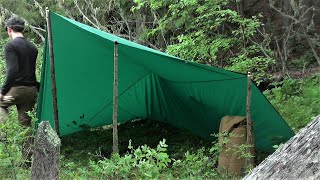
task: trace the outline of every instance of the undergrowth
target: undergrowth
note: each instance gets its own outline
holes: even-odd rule
[[[138,120],[140,121],[127,122],[119,126],[119,137],[120,155],[112,155],[112,128],[100,128],[85,132],[75,134],[62,138],[62,147],[63,161],[67,162],[61,169],[61,175],[70,178],[76,176],[90,178],[87,176],[94,177],[99,177],[99,179],[122,178],[126,179],[139,178],[145,179],[164,178],[193,178],[197,177],[208,178],[217,178],[222,176],[215,170],[217,159],[218,145],[193,135],[187,131],[175,128],[167,124],[150,120]],[[83,165],[80,168],[78,162]],[[70,167],[74,171],[69,171]],[[80,146],[79,141],[82,142]]]
[[[315,75],[311,76],[304,79],[292,79],[288,78],[279,83],[273,84],[278,87],[265,91],[264,93],[272,104],[292,129],[296,132],[300,129],[307,125],[313,118],[320,114],[320,73]]]

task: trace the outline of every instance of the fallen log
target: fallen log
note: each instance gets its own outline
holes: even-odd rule
[[[293,137],[286,143],[282,145],[271,155],[263,161],[260,165],[253,169],[253,171],[243,178],[244,180],[269,179],[286,179],[290,180],[295,179],[320,179],[320,114],[311,122],[304,128],[302,129]]]

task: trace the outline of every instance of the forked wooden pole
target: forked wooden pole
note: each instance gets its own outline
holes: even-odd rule
[[[46,9],[46,16],[47,30],[48,44],[49,48],[50,64],[51,86],[52,84],[52,99],[53,107],[54,123],[54,127],[56,132],[59,137],[60,135],[59,120],[58,115],[57,96],[56,86],[55,71],[54,55],[53,48],[51,24],[50,12],[47,6]]]
[[[251,74],[252,73],[248,72],[247,77],[247,92],[246,109],[246,122],[247,126],[246,146],[246,154],[247,154],[251,153],[251,149],[253,149],[254,148],[252,128],[253,122],[252,124],[251,113]],[[250,159],[253,159],[247,157],[245,163],[246,169],[250,164],[253,165]]]
[[[113,153],[119,153],[118,140],[118,132],[117,128],[118,122],[117,117],[118,119],[118,43],[116,40],[114,43],[114,78],[113,93],[114,91],[113,98]]]

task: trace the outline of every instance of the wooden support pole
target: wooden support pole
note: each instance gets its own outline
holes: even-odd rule
[[[48,42],[50,61],[50,73],[51,77],[52,93],[53,112],[54,118],[54,126],[56,133],[57,133],[59,137],[60,135],[59,120],[58,115],[57,96],[56,86],[55,71],[54,55],[53,48],[52,36],[51,25],[50,12],[47,6],[46,9],[46,14],[47,32]]]
[[[248,72],[247,77],[247,91],[246,108],[246,122],[247,126],[246,141],[246,154],[252,153],[254,147],[252,127],[253,124],[251,118],[251,74],[252,73]],[[250,164],[253,165],[251,159],[253,158],[248,158],[247,156],[245,164],[246,169]]]
[[[113,95],[113,153],[119,153],[118,140],[118,132],[117,128],[118,122],[117,117],[118,119],[118,43],[116,40],[114,43],[114,76]]]

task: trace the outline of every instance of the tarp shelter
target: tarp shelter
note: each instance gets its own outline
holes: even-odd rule
[[[189,130],[195,134],[209,139],[211,134],[218,132],[220,120],[224,115],[234,115],[245,116],[246,112],[247,79],[245,75],[180,59],[96,29],[51,12],[51,20],[54,56],[55,60],[56,83],[58,104],[59,122],[61,136],[66,135],[90,128],[112,124],[113,104],[113,76],[114,42],[118,41],[119,75],[119,102],[118,121],[122,122],[138,118],[147,118],[168,123],[174,126]],[[262,150],[271,149],[274,143],[278,143],[279,139],[286,140],[295,134],[292,131],[256,86],[252,82],[252,108],[251,113],[254,124],[254,131],[256,148]],[[46,42],[42,73],[37,116],[39,120],[48,120],[54,127],[50,71],[50,61],[48,44]]]

